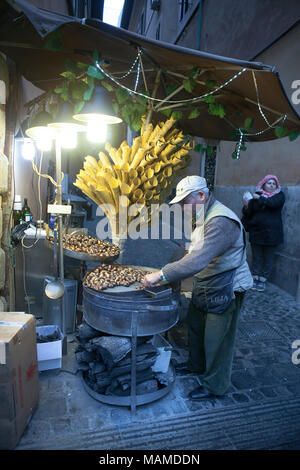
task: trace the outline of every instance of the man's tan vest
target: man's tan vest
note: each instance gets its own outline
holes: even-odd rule
[[[234,291],[244,291],[250,289],[253,284],[253,280],[246,258],[246,235],[242,223],[234,212],[218,201],[215,201],[205,215],[203,225],[195,229],[192,234],[189,252],[193,249],[193,245],[199,242],[201,235],[203,236],[205,224],[214,217],[223,216],[221,217],[226,217],[237,222],[240,227],[240,235],[237,240],[225,253],[218,257],[216,257],[201,271],[195,275],[197,278],[202,279],[224,272],[225,272],[237,267],[234,280]]]

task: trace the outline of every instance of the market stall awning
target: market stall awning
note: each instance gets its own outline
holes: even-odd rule
[[[188,120],[190,102],[182,103],[183,117],[179,122],[183,131],[191,135],[210,139],[237,140],[237,135],[233,136],[233,131],[242,127],[246,119],[253,124],[247,134],[247,141],[262,141],[276,139],[274,127],[283,126],[289,131],[300,131],[300,118],[287,97],[278,73],[270,66],[255,62],[251,62],[223,57],[148,39],[143,36],[107,24],[97,20],[75,18],[35,7],[22,0],[11,1],[0,0],[0,51],[15,61],[22,75],[36,86],[44,90],[54,89],[61,79],[60,75],[66,68],[66,60],[89,62],[95,49],[99,51],[100,58],[108,63],[106,70],[110,75],[130,89],[134,89],[136,78],[136,68],[131,69],[140,49],[142,60],[143,76],[149,91],[154,89],[159,69],[161,71],[155,97],[164,100],[168,95],[169,86],[174,83],[180,86],[185,79],[189,79],[191,69],[198,68],[193,90],[188,92],[184,86],[164,105],[172,107],[173,101],[194,100],[193,105],[197,103],[199,116]],[[226,109],[226,115],[221,117],[208,113],[209,103],[197,98],[207,94],[210,90],[207,86],[208,81],[215,84],[214,98]],[[161,103],[155,102],[154,106],[163,108]]]

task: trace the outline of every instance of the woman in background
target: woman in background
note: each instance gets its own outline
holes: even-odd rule
[[[283,228],[281,214],[282,208],[285,201],[285,197],[281,189],[278,179],[275,175],[266,175],[258,184],[255,192],[252,197],[251,193],[245,194],[243,200],[243,216],[242,221],[247,232],[249,232],[249,237],[252,253],[252,261],[253,289],[260,291],[264,291],[266,281],[270,274],[272,268],[276,247],[283,242]]]

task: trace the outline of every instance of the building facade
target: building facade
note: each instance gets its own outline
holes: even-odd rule
[[[286,94],[296,111],[300,114],[300,3],[296,0],[289,0],[285,2],[278,0],[253,0],[249,2],[245,0],[128,0],[125,4],[122,26],[149,38],[171,43],[188,48],[239,59],[252,60],[274,66],[282,81]],[[300,232],[300,137],[291,143],[287,137],[263,143],[246,142],[247,151],[242,151],[239,160],[233,160],[231,156],[234,149],[234,142],[224,141],[206,143],[215,147],[215,152],[209,156],[202,155],[202,163],[199,159],[199,154],[194,156],[188,174],[197,173],[208,177],[217,197],[241,216],[242,194],[247,189],[253,189],[258,181],[267,174],[272,173],[278,176],[286,196],[286,203],[283,211],[284,233],[284,244],[278,247],[275,266],[270,280],[300,299],[300,239],[293,234]]]

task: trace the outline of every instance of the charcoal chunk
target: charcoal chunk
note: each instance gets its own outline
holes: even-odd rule
[[[106,368],[104,364],[99,362],[95,362],[89,365],[90,369],[90,370],[92,374],[98,374],[104,372]]]
[[[76,359],[78,363],[82,363],[83,362],[88,363],[93,361],[94,357],[93,353],[90,353],[86,351],[81,351],[83,352],[76,352],[75,355]]]
[[[80,342],[85,342],[95,337],[102,335],[103,334],[99,331],[93,328],[84,321],[79,325],[78,330],[78,335],[77,335]]]
[[[97,351],[101,356],[106,366],[110,370],[122,359],[126,356],[131,349],[131,343],[130,339],[124,337],[112,336],[105,336],[103,337],[95,338],[90,342],[94,345],[96,345]]]
[[[122,376],[118,377],[112,381],[111,385],[107,388],[105,393],[108,395],[129,396],[131,393],[131,374],[127,374]],[[140,390],[138,389],[139,385],[145,383],[150,380],[154,379],[154,374],[151,369],[148,368],[146,371],[137,372],[136,379],[136,394],[141,394],[142,389]],[[158,389],[158,386],[156,380],[154,380],[156,383],[156,387],[154,390],[154,384],[152,384],[152,390],[154,391]],[[144,393],[149,393],[148,391]]]
[[[58,331],[54,331],[53,333],[46,335],[44,335],[37,333],[36,338],[37,343],[43,343],[57,341],[61,339]]]
[[[118,366],[114,367],[111,371],[111,375],[112,377],[116,377],[120,375],[126,374],[130,372],[131,372],[131,364],[123,366]],[[154,358],[150,358],[141,362],[137,363],[136,364],[136,370],[137,372],[142,371],[150,367],[155,364],[156,358],[155,356]]]

